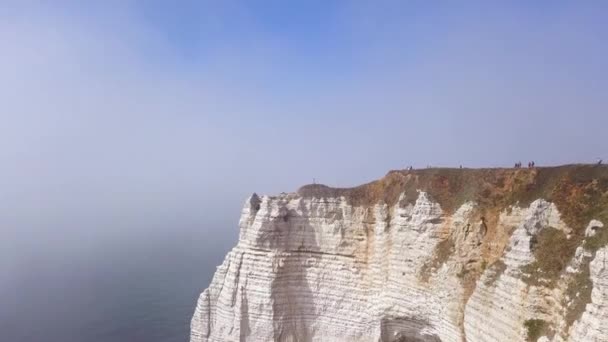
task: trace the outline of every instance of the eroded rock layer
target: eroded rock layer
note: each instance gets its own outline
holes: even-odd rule
[[[540,169],[496,169],[474,170],[436,169],[391,172],[381,180],[351,189],[334,189],[319,185],[305,186],[296,193],[260,197],[254,194],[246,202],[241,215],[239,241],[218,268],[210,286],[200,295],[191,324],[191,342],[224,341],[565,341],[608,341],[608,227],[608,168],[586,166],[565,166]]]

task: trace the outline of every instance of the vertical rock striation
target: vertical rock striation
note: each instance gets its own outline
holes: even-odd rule
[[[254,194],[246,202],[241,215],[239,241],[218,268],[209,287],[200,295],[191,324],[191,342],[228,341],[608,341],[608,236],[603,227],[608,209],[608,169],[583,166],[567,167],[526,170],[487,169],[483,170],[434,169],[415,171],[395,171],[378,181],[351,189],[334,189],[319,185],[305,186],[296,193],[260,197]]]

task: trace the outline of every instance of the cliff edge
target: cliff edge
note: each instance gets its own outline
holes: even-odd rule
[[[316,184],[304,186],[295,193],[267,196],[252,195],[245,203],[241,216],[239,241],[218,268],[210,285],[200,296],[191,323],[191,342],[226,341],[608,341],[608,227],[608,166],[568,165],[558,167],[523,169],[436,169],[391,171],[381,179],[355,188],[338,189]]]

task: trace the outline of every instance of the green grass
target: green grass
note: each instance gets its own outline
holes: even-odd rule
[[[455,245],[452,239],[448,238],[443,240],[436,245],[432,258],[423,265],[420,271],[420,279],[424,282],[428,282],[433,271],[435,271],[441,267],[448,260],[450,256],[454,253]],[[462,278],[466,274],[465,270],[461,276]]]
[[[577,320],[581,317],[585,310],[587,304],[591,302],[591,293],[593,288],[593,284],[590,278],[590,263],[593,259],[597,251],[601,248],[608,245],[608,227],[601,228],[595,236],[585,239],[583,245],[587,251],[591,252],[591,257],[585,257],[580,268],[580,272],[576,274],[569,280],[566,292],[567,297],[570,298],[570,305],[566,302],[562,304],[567,305],[566,317],[567,327],[569,327]],[[608,222],[605,220],[602,222]]]
[[[593,285],[590,279],[589,265],[589,261],[586,261],[581,267],[581,271],[569,280],[566,292],[566,296],[571,302],[569,303],[565,300],[563,304],[566,306],[566,314],[565,318],[567,327],[569,327],[577,320],[581,317],[585,310],[587,304],[591,302],[591,294]]]
[[[523,322],[527,332],[527,337],[528,341],[536,341],[542,336],[545,331],[547,327],[547,322],[543,320],[537,319],[530,319]]]
[[[531,263],[522,267],[522,271],[530,275],[529,277],[524,277],[524,281],[531,285],[540,285],[544,280],[549,287],[553,287],[556,283],[565,268],[574,255],[577,247],[581,241],[571,236],[569,240],[564,232],[552,227],[546,227],[540,231],[537,235],[532,238],[532,252],[535,260]]]

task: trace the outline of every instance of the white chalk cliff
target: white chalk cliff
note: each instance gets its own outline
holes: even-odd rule
[[[466,170],[393,172],[381,180],[355,189],[332,189],[317,185],[305,187],[298,192],[276,196],[250,196],[242,210],[239,241],[218,268],[209,287],[200,295],[191,324],[191,342],[228,341],[608,341],[608,247],[604,225],[606,208],[599,207],[608,196],[603,178],[608,172],[565,166],[566,171],[542,170]],[[580,188],[587,195],[587,184],[596,184],[590,209],[580,208],[564,214],[559,208],[578,199],[570,194]],[[526,202],[516,196],[535,197],[534,187],[552,190]],[[581,184],[575,180],[578,174],[588,175]],[[556,261],[543,262],[547,255],[555,255]],[[583,228],[574,227],[575,222],[586,220]],[[473,187],[466,187],[468,179],[476,179]],[[598,216],[587,219],[586,214]]]

